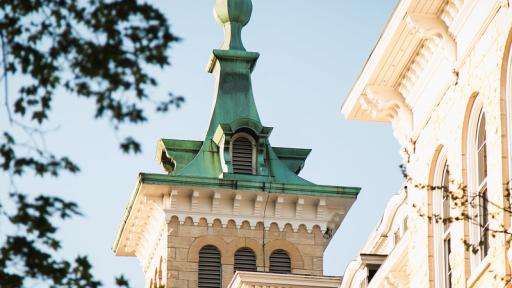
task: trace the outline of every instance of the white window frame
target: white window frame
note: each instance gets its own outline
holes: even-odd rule
[[[486,177],[480,182],[479,180],[478,153],[477,141],[479,125],[482,117],[486,116],[486,121],[485,126],[487,123],[487,117],[483,108],[482,102],[477,99],[473,105],[470,116],[467,134],[467,149],[466,153],[467,157],[467,184],[468,196],[469,230],[469,244],[477,246],[482,239],[483,233],[481,214],[480,210],[483,204],[482,198],[477,195],[487,189],[487,183],[488,173],[486,173]],[[479,265],[485,258],[488,254],[488,248],[485,255],[482,250],[482,249],[485,244],[480,247],[476,253],[470,250],[470,263],[471,271],[477,270]],[[485,149],[488,150],[487,140]],[[488,163],[485,163],[487,167],[489,167]],[[474,205],[470,205],[473,200]],[[486,127],[483,128],[487,131]]]
[[[508,163],[508,179],[504,182],[508,185],[506,187],[510,196],[509,203],[512,203],[512,193],[511,195],[512,189],[512,51],[510,51],[508,55],[507,63],[506,70],[507,68],[506,75],[506,86],[505,90],[506,96],[505,94],[506,100],[506,113],[507,129],[507,133]],[[512,47],[509,48],[512,49]]]
[[[446,185],[449,190],[450,186],[447,158],[444,150],[439,155],[436,162],[433,186],[442,188],[435,189],[432,192],[432,212],[434,217],[432,221],[433,229],[434,255],[435,287],[440,288],[445,288],[452,287],[451,285],[452,281],[451,276],[452,269],[450,269],[449,256],[451,249],[451,233],[452,227],[451,223],[443,223],[443,219],[450,217],[450,207],[446,216],[444,208],[445,201],[451,201],[448,197],[447,199],[443,189]],[[444,178],[448,175],[448,179]]]

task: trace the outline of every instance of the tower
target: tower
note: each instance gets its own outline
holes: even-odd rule
[[[224,42],[221,48],[213,51],[207,70],[215,76],[215,95],[209,127],[203,141],[163,139],[158,143],[156,157],[166,174],[140,173],[113,247],[115,254],[121,256],[136,256],[142,264],[146,279],[146,287],[227,287],[236,271],[247,271],[289,274],[323,275],[323,251],[359,192],[359,188],[317,185],[298,176],[310,151],[305,149],[274,147],[270,145],[269,138],[273,128],[263,126],[257,111],[252,92],[251,73],[260,54],[246,51],[241,38],[242,29],[249,21],[252,10],[251,0],[217,0],[215,4],[215,16],[224,29]]]

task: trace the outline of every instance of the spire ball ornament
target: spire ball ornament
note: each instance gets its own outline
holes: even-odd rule
[[[217,0],[215,6],[215,15],[217,19],[221,24],[225,24],[229,22],[236,22],[242,24],[244,27],[249,21],[251,16],[252,10],[252,4],[251,0]]]
[[[240,50],[245,51],[245,49],[242,42],[241,35],[242,28],[249,22],[252,11],[252,4],[251,0],[216,0],[214,12],[215,18],[224,28],[224,42],[221,49],[226,50]]]

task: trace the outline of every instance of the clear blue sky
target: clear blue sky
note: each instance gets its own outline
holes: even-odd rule
[[[325,253],[324,271],[328,275],[341,275],[349,261],[354,258],[380,219],[387,200],[399,189],[401,183],[399,147],[388,124],[346,121],[340,111],[341,105],[369,55],[393,10],[397,0],[324,0],[309,1],[291,0],[269,1],[253,0],[254,7],[251,21],[244,30],[244,42],[247,49],[261,54],[253,76],[253,91],[263,124],[274,128],[270,141],[275,146],[312,148],[312,152],[301,175],[316,184],[358,186],[363,189]],[[76,176],[65,176],[54,180],[22,179],[20,186],[27,191],[59,194],[79,202],[85,217],[62,223],[60,235],[64,243],[63,255],[87,254],[93,263],[95,272],[107,287],[112,287],[112,276],[122,273],[127,275],[134,287],[143,287],[142,269],[136,258],[115,257],[110,250],[138,172],[162,172],[154,158],[156,141],[161,138],[202,140],[209,120],[213,89],[213,77],[204,71],[211,52],[222,43],[222,30],[213,19],[213,0],[203,1],[154,1],[167,15],[172,26],[172,31],[184,39],[171,50],[173,67],[157,72],[160,86],[152,92],[164,94],[170,91],[186,97],[186,104],[179,110],[163,115],[152,115],[148,124],[122,130],[120,136],[132,132],[143,144],[143,154],[136,156],[126,156],[119,151],[115,134],[107,122],[93,120],[94,107],[92,102],[65,95],[56,97],[52,117],[58,130],[47,137],[48,148],[70,157],[80,164],[82,172]],[[3,192],[8,187],[5,175],[0,178]],[[5,119],[1,119],[1,125],[6,125]]]

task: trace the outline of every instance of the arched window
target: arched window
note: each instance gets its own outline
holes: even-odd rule
[[[470,119],[468,138],[468,197],[470,217],[470,242],[477,253],[472,253],[471,260],[472,268],[475,268],[487,255],[489,251],[489,242],[490,238],[489,223],[489,208],[487,188],[487,151],[486,122],[486,118],[481,105],[477,102]]]
[[[234,259],[234,268],[235,272],[238,271],[250,271],[255,272],[257,271],[256,260],[256,256],[253,250],[249,248],[245,247],[239,249],[235,252]]]
[[[290,274],[291,272],[291,260],[287,252],[281,249],[277,249],[279,250],[274,250],[270,256],[269,261],[269,273]]]
[[[241,132],[233,136],[231,150],[231,156],[233,171],[233,173],[240,174],[255,174],[256,168],[255,161],[256,163],[256,144],[254,139],[250,135],[246,133]]]
[[[481,227],[479,232],[481,256],[482,260],[488,253],[489,249],[489,229],[488,204],[487,181],[487,152],[485,122],[486,124],[485,114],[481,111],[478,123],[476,142],[477,142],[476,150],[477,162],[477,173],[478,209],[478,221]]]
[[[507,62],[503,66],[506,70],[504,74],[505,94],[506,108],[507,118],[506,122],[507,128],[506,132],[508,151],[508,179],[505,180],[505,185],[508,190],[509,191],[505,191],[509,194],[509,205],[512,204],[512,139],[512,50],[512,31],[510,31],[506,52],[503,60]]]
[[[449,258],[451,253],[451,235],[450,231],[452,219],[450,213],[451,213],[450,200],[451,196],[450,189],[449,172],[446,158],[443,153],[439,155],[437,163],[434,178],[433,203],[432,207],[434,241],[435,281],[436,287],[443,288],[452,288],[452,282],[451,276],[452,272],[452,268],[449,262]]]
[[[221,255],[219,251],[215,246],[211,245],[207,245],[202,248],[199,252],[198,275],[198,288],[222,288],[222,274]]]

